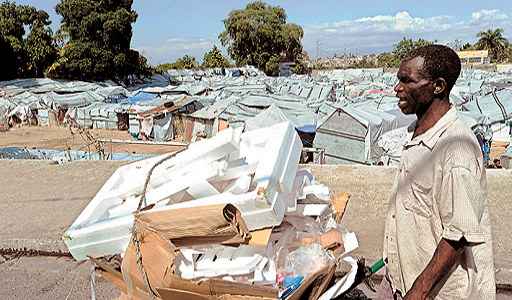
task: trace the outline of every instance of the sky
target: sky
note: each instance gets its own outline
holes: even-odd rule
[[[440,0],[418,1],[392,0],[355,1],[343,0],[286,0],[278,1],[270,0],[266,3],[282,6],[287,12],[288,21],[300,25],[304,30],[303,46],[312,58],[327,57],[342,53],[367,54],[388,51],[403,37],[434,40],[446,44],[458,40],[466,42],[475,42],[478,31],[500,27],[505,30],[505,36],[512,40],[512,5],[509,0]],[[203,54],[215,45],[221,46],[217,36],[224,30],[223,21],[231,10],[243,8],[250,1],[234,0],[134,0],[133,8],[138,14],[138,19],[133,25],[132,47],[143,53],[153,65],[173,61],[186,54],[195,56],[198,61],[202,61]],[[51,17],[54,30],[58,29],[60,20],[54,9],[59,0],[15,0],[20,4],[29,4],[47,11]]]

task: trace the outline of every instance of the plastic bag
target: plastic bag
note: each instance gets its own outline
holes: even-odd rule
[[[329,264],[333,259],[331,255],[323,249],[321,245],[317,243],[314,243],[309,245],[300,247],[294,251],[290,252],[286,259],[285,264],[285,269],[287,274],[295,276],[302,276],[306,277],[310,274],[314,273],[318,271]]]

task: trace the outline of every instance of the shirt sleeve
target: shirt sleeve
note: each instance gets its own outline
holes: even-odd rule
[[[443,229],[443,238],[450,240],[458,241],[463,237],[470,243],[482,243],[488,240],[489,236],[488,229],[481,221],[486,207],[486,186],[484,174],[464,166],[453,166],[443,173],[441,196],[439,203],[439,208]]]

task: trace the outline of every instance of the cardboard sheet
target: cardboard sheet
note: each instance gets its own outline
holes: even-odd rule
[[[249,235],[245,223],[238,210],[232,205],[216,205],[168,210],[148,211],[138,214],[135,218],[135,226],[138,230],[158,232],[162,237],[171,241],[176,247],[210,243],[229,244],[245,242]]]

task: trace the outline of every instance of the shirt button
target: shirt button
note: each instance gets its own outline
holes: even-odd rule
[[[392,218],[395,219],[395,215],[393,213]]]

